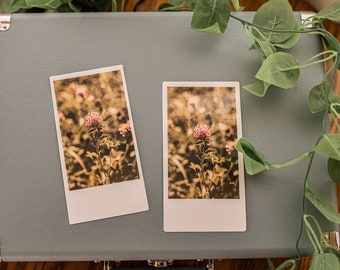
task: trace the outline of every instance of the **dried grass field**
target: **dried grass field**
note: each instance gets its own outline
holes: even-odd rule
[[[237,136],[235,88],[231,87],[168,87],[167,91],[168,95],[168,168],[169,198],[204,199],[232,199],[239,198],[239,181],[238,156],[237,151],[234,151],[233,146],[236,142]]]
[[[121,71],[113,71],[70,78],[54,81],[54,87],[58,112],[59,124],[61,133],[62,145],[70,190],[78,189],[121,182],[140,178],[139,174],[127,105]]]

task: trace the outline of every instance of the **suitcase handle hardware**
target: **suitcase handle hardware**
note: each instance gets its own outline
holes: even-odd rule
[[[340,250],[340,241],[339,232],[337,231],[333,231],[331,232],[324,232],[324,234],[323,235],[328,244],[333,248],[337,250]],[[322,240],[321,241],[321,242],[324,248],[325,246]]]
[[[0,14],[0,30],[1,32],[6,31],[9,29],[11,22],[11,15],[9,14]]]
[[[310,11],[303,11],[299,14],[301,14],[301,22],[304,23],[302,22],[307,21],[312,22],[311,20],[311,16],[313,16],[317,13]],[[313,28],[313,27],[312,23],[311,25],[307,26],[307,28]]]
[[[151,266],[155,267],[156,268],[164,268],[172,265],[173,264],[173,260],[148,260],[148,265]]]
[[[206,266],[207,270],[214,270],[214,260],[213,259],[209,259],[208,264]]]
[[[149,266],[156,268],[166,268],[173,265],[174,260],[147,260],[148,267]],[[209,259],[205,269],[208,270],[214,270],[214,261],[213,259]],[[112,268],[110,264],[110,261],[103,261],[103,270],[111,270]],[[101,261],[97,260],[95,260],[94,263],[101,263]],[[203,260],[201,259],[197,259],[197,261],[202,262]],[[119,262],[121,261],[117,261],[115,262]],[[195,268],[189,267],[193,269]],[[0,256],[2,254],[0,253]],[[0,248],[0,250],[1,253],[1,250]],[[133,269],[132,267],[131,269]],[[1,246],[0,247],[1,248]]]

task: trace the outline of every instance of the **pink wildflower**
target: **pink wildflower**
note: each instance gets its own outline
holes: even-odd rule
[[[76,96],[84,96],[86,92],[87,88],[87,87],[83,85],[78,87],[77,86],[76,92]]]
[[[229,141],[225,146],[227,153],[230,154],[235,150],[235,145],[237,144],[238,140],[236,139],[232,141]]]
[[[92,101],[96,98],[92,95],[90,95],[89,97],[88,95],[87,101],[91,102]]]
[[[198,96],[193,96],[189,98],[187,104],[188,105],[193,107],[196,108],[198,107],[200,101],[200,97]]]
[[[175,126],[173,121],[174,120],[170,119],[168,121],[168,126],[169,128],[173,128]]]
[[[203,139],[201,140],[209,138],[211,135],[211,133],[207,125],[202,124],[198,124],[194,129],[194,138],[199,139]]]
[[[124,138],[130,131],[131,133],[131,129],[130,122],[129,119],[126,123],[122,124],[119,128],[120,136],[121,134]]]
[[[63,113],[59,113],[58,116],[59,117],[59,121],[64,121],[66,119],[64,114]]]
[[[90,128],[92,127],[96,127],[102,124],[103,121],[101,117],[98,112],[89,112],[85,118],[85,125]]]

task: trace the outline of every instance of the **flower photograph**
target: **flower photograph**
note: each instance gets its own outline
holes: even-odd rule
[[[229,86],[214,84],[208,86],[196,84],[174,85],[169,84],[166,89],[167,111],[167,125],[166,129],[167,137],[165,144],[167,148],[167,157],[168,199],[240,199],[239,184],[239,163],[238,152],[234,149],[241,132],[241,127],[237,125],[240,113],[236,100],[236,88],[233,84]]]
[[[134,136],[130,118],[124,79],[121,68],[114,68],[110,70],[98,70],[53,77],[53,87],[55,95],[55,104],[57,111],[56,121],[59,125],[60,136],[59,141],[62,146],[63,157],[67,176],[69,190],[75,190],[139,179],[140,175],[134,140]]]

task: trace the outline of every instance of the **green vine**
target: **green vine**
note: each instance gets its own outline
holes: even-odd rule
[[[336,184],[340,184],[340,134],[327,134],[327,126],[330,114],[338,131],[340,131],[339,117],[340,113],[340,96],[334,92],[331,86],[335,78],[336,72],[340,67],[340,49],[338,40],[322,26],[325,19],[340,21],[340,2],[334,3],[307,19],[299,27],[288,0],[270,0],[258,9],[252,22],[246,21],[230,12],[230,3],[225,0],[211,0],[171,1],[166,10],[178,10],[190,6],[194,6],[191,26],[193,30],[207,32],[215,34],[223,34],[226,29],[230,19],[237,20],[242,24],[246,34],[252,42],[252,49],[257,50],[262,64],[255,76],[257,81],[242,88],[257,96],[263,97],[272,85],[285,89],[289,89],[293,87],[300,77],[300,70],[309,66],[327,62],[331,64],[319,84],[313,87],[310,91],[308,100],[311,113],[324,113],[321,134],[315,144],[314,148],[292,160],[282,164],[273,164],[245,138],[241,138],[235,147],[239,152],[243,153],[246,170],[248,174],[253,175],[269,169],[276,169],[295,165],[305,159],[310,159],[305,173],[301,215],[301,223],[296,243],[297,259],[288,259],[275,269],[296,269],[301,261],[302,257],[299,245],[304,228],[315,251],[309,268],[313,270],[319,269],[330,270],[340,269],[340,252],[329,246],[322,233],[318,220],[313,216],[306,213],[305,208],[307,200],[323,215],[330,221],[340,225],[340,214],[328,201],[309,187],[308,181],[315,154],[325,155],[328,159],[328,174]],[[301,34],[319,35],[323,39],[324,50],[303,63],[299,63],[295,56],[285,50],[292,48],[298,43]],[[233,0],[232,4],[237,12],[243,9],[237,0]],[[268,259],[268,268],[274,270],[274,265]],[[319,243],[322,238],[322,245]]]
[[[239,152],[243,153],[247,173],[253,175],[269,169],[277,169],[288,166],[292,166],[306,159],[310,160],[305,174],[301,216],[301,223],[298,237],[296,243],[297,259],[289,259],[275,269],[279,270],[288,268],[296,270],[302,258],[299,245],[303,230],[306,231],[315,252],[314,252],[310,269],[318,269],[331,270],[340,269],[340,252],[329,246],[323,236],[318,220],[313,216],[307,213],[305,209],[306,201],[310,202],[320,213],[333,223],[340,224],[340,214],[327,200],[310,188],[308,181],[315,154],[325,155],[328,159],[328,172],[331,178],[335,183],[340,184],[340,134],[327,134],[327,126],[330,114],[333,119],[336,127],[340,131],[339,117],[340,113],[340,97],[331,87],[340,64],[340,48],[338,40],[322,26],[325,19],[340,21],[340,1],[332,4],[306,20],[299,27],[288,0],[271,0],[260,7],[256,13],[252,22],[246,21],[231,13],[228,0],[197,0],[193,13],[191,24],[193,30],[219,34],[223,34],[228,24],[229,19],[235,19],[242,24],[247,35],[252,42],[252,48],[258,51],[262,65],[254,76],[258,80],[252,84],[242,87],[256,96],[263,97],[272,86],[288,89],[292,88],[300,77],[300,70],[309,66],[327,62],[332,64],[326,71],[319,84],[310,90],[308,101],[311,113],[324,113],[321,134],[315,144],[314,148],[292,160],[282,164],[273,164],[245,138],[241,138],[235,147]],[[281,51],[290,49],[298,43],[301,34],[319,35],[323,39],[324,50],[303,63],[299,62],[289,51]],[[236,10],[242,9],[236,0],[231,2]],[[269,261],[268,265],[269,269],[274,269],[274,265]],[[323,245],[319,244],[322,238]],[[214,8],[219,5],[219,9]]]

